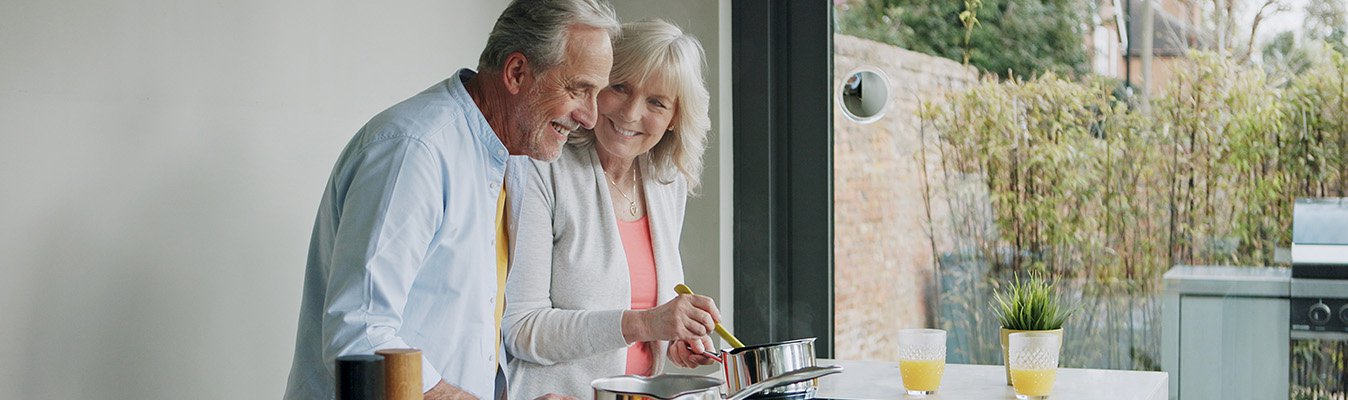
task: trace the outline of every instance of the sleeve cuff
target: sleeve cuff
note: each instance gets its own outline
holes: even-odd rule
[[[627,310],[605,310],[601,311],[595,311],[592,317],[596,328],[590,338],[593,348],[602,349],[619,349],[626,348],[628,344],[622,334],[622,319],[623,313]]]
[[[422,357],[422,375],[423,393],[429,392],[430,390],[442,380],[442,376],[436,371],[434,367],[426,357]]]

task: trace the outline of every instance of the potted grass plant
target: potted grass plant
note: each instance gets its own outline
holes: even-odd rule
[[[999,332],[1003,363],[1006,371],[1007,385],[1011,385],[1010,369],[1007,359],[1009,334],[1023,332],[1044,332],[1057,335],[1061,344],[1064,323],[1076,310],[1072,307],[1066,307],[1059,299],[1056,290],[1056,279],[1046,279],[1042,274],[1030,274],[1027,278],[1013,280],[1003,291],[995,293],[992,305],[1001,325]]]

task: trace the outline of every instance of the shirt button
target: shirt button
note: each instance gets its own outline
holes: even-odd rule
[[[498,184],[494,182],[492,183],[490,183],[489,186],[492,190],[498,189]]]
[[[498,156],[505,156],[505,152],[504,150],[500,150],[498,149],[496,153],[497,153]]]

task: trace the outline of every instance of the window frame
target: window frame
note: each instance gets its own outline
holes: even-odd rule
[[[736,335],[753,345],[815,336],[817,357],[833,357],[833,161],[832,2],[820,1],[735,0],[732,4],[732,38],[733,142],[734,310]]]

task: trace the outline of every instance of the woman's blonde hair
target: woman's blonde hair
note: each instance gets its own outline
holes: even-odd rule
[[[610,84],[626,83],[647,84],[650,77],[660,77],[669,88],[673,88],[676,106],[672,129],[651,150],[639,157],[639,161],[646,167],[646,176],[665,184],[672,183],[677,174],[682,174],[687,182],[690,194],[696,194],[699,186],[707,137],[711,124],[708,113],[710,97],[703,78],[704,51],[699,41],[672,24],[658,19],[647,19],[622,25],[622,34],[614,44],[613,53],[614,64],[611,71]],[[578,130],[571,133],[569,144],[591,144],[595,138],[592,130]]]

